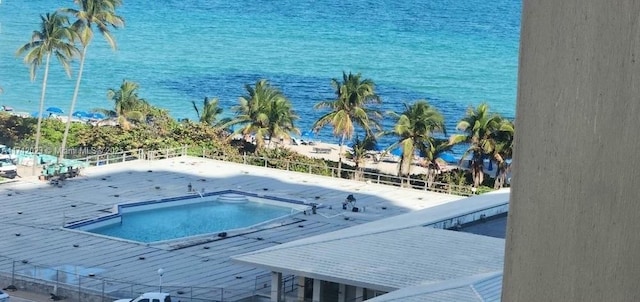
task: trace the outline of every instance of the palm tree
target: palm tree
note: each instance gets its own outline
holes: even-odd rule
[[[113,114],[118,118],[118,122],[124,130],[128,130],[130,127],[130,120],[141,122],[145,120],[148,113],[150,112],[151,108],[150,104],[145,100],[139,97],[138,93],[139,85],[138,83],[126,80],[123,81],[119,89],[110,88],[107,92],[107,97],[114,102],[114,107]]]
[[[315,105],[315,109],[323,109],[327,108],[331,110],[319,118],[313,125],[315,133],[328,124],[332,125],[334,135],[340,137],[340,147],[338,169],[338,175],[340,173],[345,140],[351,139],[355,131],[354,125],[358,125],[365,131],[365,135],[371,136],[374,129],[377,130],[381,128],[379,122],[381,115],[379,111],[367,107],[368,105],[381,103],[381,99],[375,92],[375,85],[373,81],[369,79],[361,80],[361,74],[347,74],[343,71],[343,78],[341,82],[337,79],[332,79],[331,83],[335,91],[336,97],[334,100],[321,101]]]
[[[269,103],[268,114],[269,120],[268,125],[269,143],[270,145],[274,138],[289,139],[292,132],[293,133],[299,134],[299,130],[295,126],[293,122],[299,118],[293,109],[290,101],[283,97],[275,98]]]
[[[372,149],[376,145],[376,141],[375,137],[371,136],[366,136],[362,141],[357,135],[353,141],[352,150],[346,153],[347,158],[353,161],[355,165],[355,169],[354,180],[360,180],[364,178],[364,173],[363,168],[367,155],[368,151]]]
[[[16,53],[18,57],[24,54],[24,62],[30,66],[30,77],[32,81],[35,80],[37,69],[44,63],[45,67],[42,84],[35,143],[34,152],[34,160],[32,173],[35,175],[41,135],[41,128],[49,69],[51,56],[54,55],[62,65],[69,77],[71,73],[70,64],[71,58],[79,52],[73,44],[75,33],[68,27],[69,21],[67,17],[54,13],[48,13],[45,15],[41,15],[41,27],[39,31],[34,31],[30,41],[19,48]]]
[[[269,138],[269,142],[272,141],[271,137],[278,136],[289,138],[292,132],[297,134],[298,132],[293,123],[298,117],[293,110],[291,103],[280,90],[271,86],[267,80],[262,79],[257,81],[254,88],[249,85],[244,85],[247,91],[247,95],[240,97],[238,105],[234,106],[232,110],[236,113],[236,116],[222,126],[225,127],[231,127],[237,125],[243,126],[234,131],[235,134],[242,134],[246,139],[251,135],[255,136],[256,149],[262,149],[265,144],[265,138]]]
[[[255,87],[246,84],[247,95],[240,97],[238,106],[234,106],[233,111],[237,114],[234,118],[223,126],[226,127],[237,125],[243,126],[235,131],[236,134],[240,133],[244,135],[245,139],[251,135],[255,135],[256,149],[260,149],[264,147],[265,143],[264,139],[276,136],[281,136],[285,138],[289,138],[291,133],[297,133],[298,132],[293,123],[298,117],[292,109],[290,101],[284,96],[280,90],[271,86],[267,80],[262,79],[256,82]]]
[[[82,46],[82,51],[80,57],[80,64],[73,95],[63,136],[59,161],[63,159],[70,126],[72,120],[72,116],[77,100],[80,85],[84,68],[87,50],[92,40],[94,26],[102,34],[112,49],[116,49],[116,42],[110,31],[109,27],[117,28],[124,26],[124,19],[116,14],[114,10],[122,4],[122,0],[74,0],[79,9],[69,8],[60,9],[62,12],[70,14],[76,18],[73,27],[77,34],[79,41]]]
[[[448,139],[438,138],[433,138],[431,145],[431,149],[428,153],[423,153],[425,163],[427,170],[427,186],[432,187],[435,182],[436,176],[442,172],[440,163],[438,162],[443,160],[438,157],[446,152],[451,150],[452,146],[449,143]]]
[[[193,108],[195,110],[200,123],[203,123],[208,125],[213,126],[217,125],[217,116],[221,114],[223,110],[219,105],[219,101],[217,98],[211,99],[205,96],[203,103],[202,110],[199,110],[198,106],[197,106],[195,101],[192,101]]]
[[[495,141],[495,149],[492,155],[493,159],[496,161],[496,176],[494,184],[494,189],[498,189],[502,188],[506,180],[506,177],[510,167],[506,160],[511,158],[513,154],[513,148],[515,128],[514,123],[506,119],[503,119],[499,128],[499,130],[494,137]]]
[[[390,146],[388,150],[401,147],[403,152],[399,164],[398,176],[410,175],[414,155],[416,152],[422,155],[427,162],[433,162],[438,152],[442,152],[442,147],[433,136],[434,133],[446,133],[443,116],[437,109],[432,106],[425,100],[419,100],[410,105],[405,103],[405,110],[400,114],[393,112],[389,113],[396,122],[392,131],[386,132],[385,134],[392,134],[398,137],[398,141]]]
[[[476,188],[484,181],[484,159],[493,157],[496,151],[496,136],[502,131],[508,131],[508,124],[503,122],[503,120],[499,115],[490,113],[489,107],[486,103],[482,103],[476,108],[469,108],[464,118],[457,124],[457,129],[464,132],[464,134],[455,134],[450,137],[449,141],[451,145],[462,143],[466,143],[470,145],[461,158],[463,158],[470,153],[472,156],[470,167],[474,184]]]

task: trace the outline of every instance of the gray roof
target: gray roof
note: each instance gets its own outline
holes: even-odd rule
[[[489,237],[459,232],[417,226],[403,229],[395,229],[352,234],[348,228],[338,232],[343,236],[321,236],[312,241],[306,240],[302,243],[295,242],[231,257],[237,261],[272,270],[334,282],[384,291],[391,291],[410,286],[434,284],[481,274],[501,272],[503,267],[504,245],[503,239]]]
[[[0,184],[0,242],[4,243],[0,256],[0,271],[11,272],[13,260],[28,260],[28,264],[16,263],[18,273],[30,274],[33,264],[86,273],[95,273],[96,278],[115,279],[125,283],[115,283],[104,290],[117,296],[121,289],[127,296],[131,295],[131,286],[125,282],[154,285],[158,283],[157,269],[162,267],[165,271],[162,284],[173,290],[189,287],[206,287],[206,292],[213,292],[210,287],[225,287],[225,299],[229,298],[229,291],[240,296],[254,291],[257,278],[269,271],[233,263],[229,257],[236,254],[245,253],[383,218],[461,199],[456,196],[393,187],[319,176],[189,157],[179,157],[165,160],[151,161],[135,161],[90,168],[82,171],[82,176],[68,180],[62,187],[55,187],[34,178],[24,177],[15,182]],[[323,204],[316,215],[297,214],[266,227],[251,229],[238,233],[230,232],[229,237],[223,239],[213,236],[160,244],[144,244],[124,241],[62,228],[66,222],[95,218],[110,213],[116,204],[187,195],[187,183],[192,183],[195,189],[204,189],[208,192],[231,189]],[[366,206],[366,212],[354,213],[341,210],[341,203],[347,194],[356,194],[359,206]],[[141,292],[157,288],[138,287]],[[92,286],[85,278],[82,286]],[[201,297],[212,300],[218,297]],[[69,284],[77,286],[70,278]],[[75,274],[65,277],[74,278]]]
[[[501,297],[502,273],[497,273],[483,274],[457,280],[445,282],[433,285],[422,285],[400,289],[366,301],[377,302],[441,302],[445,301],[466,302],[495,302],[500,301]]]

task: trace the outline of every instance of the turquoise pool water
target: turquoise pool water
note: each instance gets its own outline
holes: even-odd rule
[[[219,232],[247,227],[291,214],[292,210],[290,207],[270,205],[265,203],[249,201],[244,203],[230,203],[215,201],[216,196],[206,201],[181,205],[135,211],[135,207],[122,214],[119,219],[113,219],[113,223],[105,224],[95,224],[100,226],[93,228],[89,225],[82,228],[86,231],[93,233],[135,241],[148,243]]]

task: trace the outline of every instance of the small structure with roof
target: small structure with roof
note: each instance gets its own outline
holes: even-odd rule
[[[296,275],[297,290],[293,291],[298,301],[362,301],[367,300],[378,301],[499,301],[505,239],[443,229],[496,215],[503,215],[507,208],[508,194],[503,191],[498,194],[487,194],[453,202],[435,207],[392,217],[313,237],[287,243],[253,252],[232,256],[234,261],[272,271],[271,292],[271,302],[286,301],[282,283],[284,275]]]

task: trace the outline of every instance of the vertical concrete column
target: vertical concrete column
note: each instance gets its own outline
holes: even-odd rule
[[[346,302],[346,285],[341,283],[339,284],[338,301],[339,302]]]
[[[508,224],[502,301],[640,301],[640,235],[638,224],[640,220],[640,137],[640,0],[601,1],[597,0],[524,0],[522,23],[513,179]]]
[[[282,273],[278,272],[272,272],[271,275],[271,301],[274,302],[282,302],[282,296],[283,298],[282,289]]]
[[[312,301],[315,302],[323,302],[321,301],[322,295],[321,296],[322,287],[321,289],[322,284],[322,280],[318,279],[314,279],[313,284],[313,292]]]
[[[364,301],[364,288],[360,287],[356,287],[355,290],[355,297],[354,302],[360,302]]]
[[[299,302],[303,302],[304,301],[305,293],[305,287],[306,277],[302,276],[298,276],[296,277],[297,283],[297,288],[298,286],[297,293],[297,299]]]

